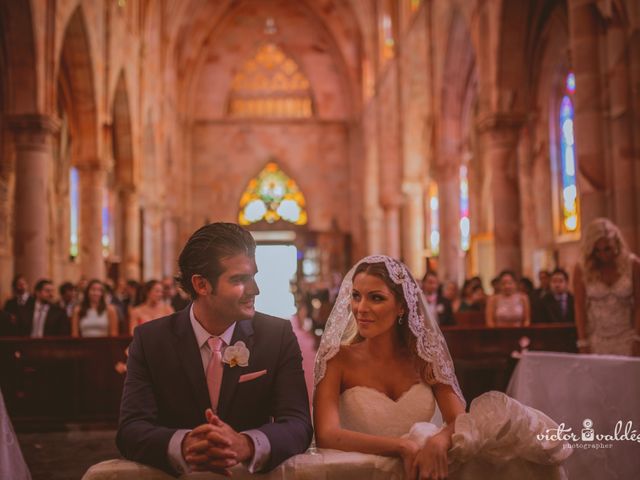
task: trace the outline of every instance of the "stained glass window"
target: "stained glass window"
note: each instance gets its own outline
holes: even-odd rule
[[[432,182],[429,187],[428,199],[429,203],[430,228],[429,231],[429,243],[431,255],[436,257],[439,253],[440,238],[439,223],[439,205],[438,188],[436,183]]]
[[[463,165],[460,168],[460,197],[459,201],[460,207],[460,227],[461,249],[464,251],[468,251],[470,247],[470,230],[469,207],[469,195],[468,174],[467,167]]]
[[[310,83],[306,76],[302,73],[294,60],[290,58],[276,45],[272,43],[266,43],[260,47],[254,57],[245,62],[241,70],[234,76],[229,101],[229,115],[233,117],[304,118],[312,117],[313,111]]]
[[[70,257],[75,258],[78,256],[79,248],[78,222],[79,214],[79,178],[78,169],[74,167],[70,167],[70,185],[69,189],[70,209]]]
[[[419,7],[422,0],[410,0],[410,10],[412,13],[418,10]]]
[[[102,233],[101,240],[103,257],[108,257],[110,252],[110,223],[109,194],[109,190],[105,187],[103,191],[102,214]]]
[[[392,18],[390,12],[385,11],[382,13],[381,24],[382,54],[383,60],[387,60],[394,57],[394,47],[395,43],[394,39]]]
[[[273,223],[279,220],[283,220],[298,225],[303,225],[307,223],[306,202],[295,181],[285,174],[275,162],[269,162],[256,178],[251,180],[241,198],[240,203],[239,223],[244,226],[264,220],[268,223]]]
[[[579,230],[579,202],[576,177],[576,153],[574,133],[574,109],[573,96],[575,92],[575,77],[574,73],[569,73],[566,78],[564,92],[560,105],[559,120],[560,153],[561,163],[560,167],[561,173],[561,202],[562,216],[561,229],[562,233],[573,233]]]

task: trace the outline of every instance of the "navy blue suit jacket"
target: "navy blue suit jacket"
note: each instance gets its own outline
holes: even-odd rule
[[[206,422],[205,411],[210,405],[203,365],[187,309],[137,327],[129,351],[127,372],[121,404],[119,427],[116,440],[119,449],[126,458],[156,467],[175,475],[167,459],[168,443],[177,429],[191,429]],[[218,412],[221,419],[237,431],[259,429],[268,437],[271,447],[271,457],[264,470],[270,470],[288,458],[307,449],[312,436],[308,396],[305,382],[300,349],[290,322],[256,312],[254,319],[237,322],[231,344],[243,340],[250,352],[249,365],[245,367],[224,365]],[[237,383],[241,375],[267,369],[267,374],[251,381]]]

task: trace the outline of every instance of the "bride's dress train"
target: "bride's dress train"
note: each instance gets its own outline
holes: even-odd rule
[[[472,401],[469,413],[462,414],[457,418],[450,453],[449,478],[453,480],[482,479],[503,480],[550,480],[567,478],[559,464],[572,452],[560,442],[537,440],[537,434],[557,427],[556,423],[540,411],[527,407],[499,392],[488,392]],[[421,445],[441,429],[430,422],[436,410],[436,403],[431,387],[417,383],[396,401],[378,391],[367,387],[357,386],[344,391],[339,401],[342,428],[369,434],[393,437],[409,436]],[[400,460],[393,458],[323,449],[318,449],[315,455],[303,455],[288,463],[294,478],[304,478],[303,471],[316,474],[325,479],[338,479],[363,478],[363,471],[370,470],[368,478],[403,479],[403,469]]]

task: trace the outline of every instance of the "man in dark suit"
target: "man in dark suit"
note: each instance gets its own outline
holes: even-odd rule
[[[574,322],[574,297],[568,290],[568,273],[560,267],[552,271],[550,284],[551,292],[545,295],[542,300],[543,314],[539,321],[543,322]]]
[[[12,288],[14,296],[7,300],[4,306],[4,311],[12,317],[13,325],[17,320],[18,314],[27,304],[32,297],[29,292],[28,284],[26,279],[23,275],[19,274],[14,277],[12,284]]]
[[[42,279],[37,282],[34,292],[34,297],[29,300],[23,309],[18,312],[16,330],[16,334],[20,336],[29,336],[35,338],[39,338],[45,336],[59,336],[70,335],[70,321],[65,312],[54,303],[54,287],[51,281],[47,279]]]
[[[436,318],[439,325],[454,325],[453,311],[451,301],[443,296],[442,295],[439,288],[439,281],[436,273],[432,271],[428,271],[424,276],[422,280],[422,289],[427,303],[427,307],[432,315]]]
[[[122,398],[117,445],[126,458],[159,468],[175,475],[186,471],[205,470],[228,474],[228,469],[240,462],[248,466],[250,471],[268,471],[293,455],[304,452],[311,441],[312,431],[301,353],[290,322],[255,312],[254,301],[259,291],[256,284],[255,244],[250,234],[235,224],[215,223],[201,228],[191,236],[180,255],[181,286],[194,299],[189,307],[166,317],[142,325],[135,329],[127,365],[127,374]]]

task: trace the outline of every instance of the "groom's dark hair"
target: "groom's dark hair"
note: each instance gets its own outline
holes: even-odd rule
[[[197,297],[191,281],[193,275],[201,275],[210,282],[215,293],[219,277],[224,271],[221,261],[225,258],[239,254],[243,254],[255,259],[255,252],[256,244],[251,234],[237,224],[219,222],[205,225],[192,234],[180,254],[178,261],[180,273],[176,278],[182,289],[190,295],[193,300]]]

